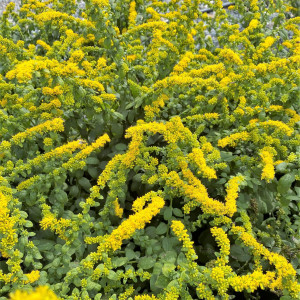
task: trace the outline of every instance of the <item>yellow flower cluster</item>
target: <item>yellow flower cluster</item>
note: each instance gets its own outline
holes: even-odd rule
[[[234,234],[238,234],[239,238],[247,247],[251,247],[253,252],[255,256],[262,256],[275,266],[275,275],[272,275],[273,278],[276,274],[277,276],[276,280],[275,278],[270,282],[269,287],[273,289],[277,288],[281,289],[286,288],[295,297],[299,296],[300,290],[300,285],[295,278],[296,274],[296,271],[290,263],[286,259],[286,258],[276,253],[271,252],[258,242],[256,240],[250,233],[246,232],[244,228],[239,226],[234,225],[231,230]],[[250,279],[248,283],[255,284],[255,282]],[[269,272],[268,275],[273,274]],[[259,286],[259,283],[256,285]]]
[[[261,179],[265,179],[268,183],[269,182],[273,179],[274,179],[275,173],[273,157],[273,154],[266,150],[262,150],[260,153],[260,155],[262,159],[263,165],[263,169],[261,177]]]
[[[55,118],[55,119],[47,121],[38,125],[25,130],[24,132],[21,132],[15,135],[11,138],[11,142],[14,144],[19,145],[23,143],[26,138],[30,138],[31,137],[35,134],[40,134],[51,131],[56,132],[64,131],[64,125],[63,127],[64,120],[60,118]]]
[[[103,147],[106,143],[110,141],[109,135],[105,134],[104,135],[100,137],[94,142],[90,145],[86,147],[65,163],[61,166],[66,169],[70,169],[71,168],[75,170],[75,169],[82,168],[85,164],[84,160],[89,154],[95,150]]]
[[[210,229],[213,237],[215,237],[216,240],[219,247],[220,247],[220,251],[221,257],[218,258],[218,264],[221,265],[225,266],[226,263],[228,263],[228,257],[230,253],[230,242],[225,232],[222,228],[214,227]]]
[[[98,246],[97,253],[94,255],[91,254],[94,262],[102,258],[102,253],[110,250],[115,251],[121,247],[123,240],[131,237],[137,229],[138,230],[144,228],[145,224],[150,222],[153,217],[158,214],[161,209],[165,204],[164,200],[160,197],[153,194],[151,198],[152,202],[144,209],[134,214],[129,216],[129,218],[125,220],[120,224],[118,228],[114,229],[110,235],[106,237],[104,242],[103,242]]]
[[[235,133],[218,141],[218,146],[222,147],[223,148],[229,145],[229,146],[234,147],[237,145],[237,141],[248,141],[250,138],[250,136],[248,132],[244,131],[243,132]]]
[[[59,300],[59,299],[52,290],[48,289],[50,288],[46,286],[40,286],[35,289],[35,290],[31,292],[25,291],[21,291],[19,290],[15,292],[10,294],[10,300],[39,300],[43,299],[48,300]]]
[[[201,149],[197,148],[194,148],[190,154],[188,156],[191,162],[193,162],[197,165],[199,169],[198,174],[202,174],[203,176],[204,177],[210,179],[217,179],[216,172],[213,168],[207,166],[205,157]]]
[[[233,50],[229,49],[221,49],[220,54],[219,52],[219,57],[224,59],[226,62],[233,63],[238,65],[242,65],[243,63],[243,62],[239,56],[239,55],[234,52]]]
[[[53,88],[47,87],[43,87],[42,91],[44,95],[55,96],[57,96],[63,94],[63,89],[62,91],[61,86],[56,86]]]
[[[82,149],[86,147],[87,143],[86,142],[82,140],[77,140],[79,141],[73,141],[66,144],[62,146],[56,148],[44,154],[36,156],[33,160],[29,160],[25,163],[15,168],[11,174],[12,177],[21,172],[25,170],[29,170],[34,166],[41,166],[41,164],[46,162],[52,159],[53,158],[57,159],[60,158],[64,158],[71,154],[78,149]],[[51,138],[50,141],[52,141]]]
[[[1,236],[0,250],[2,254],[2,256],[7,257],[8,257],[7,252],[8,250],[12,249],[15,244],[16,244],[18,240],[16,236],[16,233],[15,224],[17,220],[14,216],[9,216],[10,212],[9,206],[9,202],[12,201],[12,197],[3,193],[0,190],[0,230],[2,237]]]
[[[34,176],[18,184],[17,189],[19,191],[26,189],[27,189],[41,178],[40,177],[39,175],[34,175]]]
[[[179,241],[183,242],[183,246],[186,250],[187,251],[186,254],[187,259],[191,261],[195,260],[198,258],[193,247],[193,240],[192,242],[184,226],[184,224],[180,221],[174,221],[173,219],[171,227],[176,236],[178,237]]]
[[[131,1],[130,3],[129,12],[128,22],[129,24],[128,28],[133,28],[136,24],[136,19],[137,15],[136,8],[136,3],[135,1]]]
[[[236,200],[238,196],[239,185],[243,182],[244,178],[243,176],[237,176],[230,179],[227,185],[226,191],[227,193],[225,199],[226,203],[227,213],[229,216],[233,216],[233,215],[237,210],[236,204]]]
[[[252,293],[253,292],[259,288],[264,289],[270,286],[270,284],[274,278],[275,276],[274,272],[269,272],[269,271],[265,274],[260,270],[256,270],[252,273],[247,275],[238,276],[236,275],[228,279],[230,285],[235,291],[240,292],[244,290],[248,290],[249,289]]]
[[[27,280],[24,281],[24,284],[36,282],[40,277],[40,272],[37,270],[33,271],[30,273],[24,275],[27,277]]]
[[[118,216],[120,218],[122,218],[123,212],[123,210],[120,206],[118,200],[118,198],[116,198],[116,200],[114,202],[115,213],[117,217]]]
[[[136,295],[134,299],[137,300],[158,300],[158,298],[157,298],[153,295],[138,295],[137,297]]]

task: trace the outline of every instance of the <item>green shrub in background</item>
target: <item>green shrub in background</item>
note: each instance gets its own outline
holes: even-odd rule
[[[222,8],[222,1],[190,0],[155,1],[85,0],[85,11],[79,10],[75,0],[23,0],[21,11],[13,12],[14,4],[9,4],[0,21],[0,236],[0,299],[129,299],[260,299],[299,299],[300,217],[300,192],[299,71],[300,55],[297,7],[294,1],[238,0],[226,10]],[[202,13],[199,8],[205,4],[213,10],[212,14]]]

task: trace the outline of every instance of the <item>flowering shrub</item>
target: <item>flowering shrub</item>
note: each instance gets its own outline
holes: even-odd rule
[[[85,10],[80,9],[74,0],[24,0],[20,11],[15,12],[13,3],[8,5],[0,20],[0,253],[0,299],[232,299],[236,297],[299,299],[300,241],[300,176],[299,85],[300,43],[296,1],[270,0],[238,0],[225,11],[221,0],[173,0],[169,1],[139,0],[85,0]],[[212,9],[211,15],[200,11],[204,4]]]

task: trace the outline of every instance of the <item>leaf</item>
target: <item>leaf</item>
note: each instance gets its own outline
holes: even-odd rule
[[[115,145],[115,149],[118,151],[125,151],[127,149],[127,145],[122,143],[119,143]]]
[[[287,164],[286,162],[283,162],[279,164],[276,166],[276,171],[282,173],[286,170]]]
[[[230,255],[234,258],[241,262],[245,262],[249,260],[250,260],[251,256],[247,253],[244,250],[241,246],[237,245],[232,245],[230,248]]]
[[[42,240],[34,240],[34,243],[37,247],[39,251],[45,251],[50,249],[54,247],[56,243],[54,241],[50,240],[46,240],[40,239]]]
[[[98,177],[99,173],[97,168],[93,167],[89,167],[88,170],[89,175],[93,178],[94,178],[94,179]]]
[[[111,47],[111,41],[109,37],[108,37],[104,40],[103,44],[106,49],[112,48]]]
[[[114,281],[117,281],[118,280],[118,276],[117,273],[111,270],[109,270],[108,278]]]
[[[164,223],[160,223],[156,229],[156,233],[159,235],[161,235],[167,232],[167,228],[168,228],[166,224]]]
[[[128,260],[130,260],[134,259],[138,257],[136,252],[135,252],[131,249],[126,248],[125,250],[125,254]]]
[[[113,115],[118,119],[125,120],[125,118],[121,113],[117,112],[113,112]]]
[[[155,283],[156,287],[160,288],[164,288],[167,287],[168,284],[170,280],[165,276],[164,275],[160,275],[160,277],[159,275]]]
[[[126,257],[117,257],[112,259],[112,263],[114,266],[115,267],[119,267],[125,265],[128,260],[127,254]]]
[[[176,267],[174,264],[170,263],[165,263],[163,266],[162,270],[163,276],[164,274],[167,278],[169,276]]]
[[[91,187],[91,184],[89,180],[87,178],[83,177],[78,180],[79,185],[83,187],[88,193]]]
[[[168,221],[169,220],[171,219],[172,215],[172,207],[166,207],[164,211],[164,219]]]
[[[181,266],[185,266],[188,262],[185,255],[181,252],[181,254],[180,252],[177,258],[177,264]]]
[[[180,243],[177,238],[178,237],[165,237],[163,240],[162,245],[163,243],[163,248],[165,251],[169,251],[174,250],[174,246],[179,244]]]
[[[86,163],[92,165],[98,165],[100,162],[98,158],[94,157],[89,157],[86,159]]]
[[[71,187],[69,192],[70,196],[75,197],[79,194],[79,190],[78,186],[73,186]]]
[[[167,252],[163,253],[160,255],[161,259],[164,263],[168,262],[169,263],[175,264],[177,257],[177,252],[173,250],[169,250],[171,251],[165,251]]]
[[[114,123],[113,125],[112,123],[111,130],[111,131],[113,135],[114,136],[118,138],[122,137],[123,133],[123,125],[119,123]]]
[[[283,195],[287,193],[291,186],[291,185],[295,179],[295,175],[293,174],[284,174],[279,180],[277,187],[277,191],[281,194]]]
[[[139,267],[145,270],[149,269],[153,267],[155,263],[155,260],[151,257],[143,257],[139,259],[138,266]]]
[[[183,215],[182,210],[177,208],[173,208],[173,214],[178,217],[183,217]]]
[[[156,232],[156,228],[153,226],[149,226],[145,229],[145,233],[151,238],[155,238],[157,236]]]

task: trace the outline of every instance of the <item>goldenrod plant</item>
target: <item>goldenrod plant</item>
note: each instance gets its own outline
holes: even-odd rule
[[[113,300],[180,299],[300,299],[299,273],[300,269],[300,98],[299,85],[300,46],[298,1],[276,0],[237,0],[229,6],[218,0],[173,0],[167,1],[145,0],[84,0],[84,7],[76,0],[23,0],[20,10],[16,11],[12,2],[7,6],[0,20],[0,300],[105,299]]]

